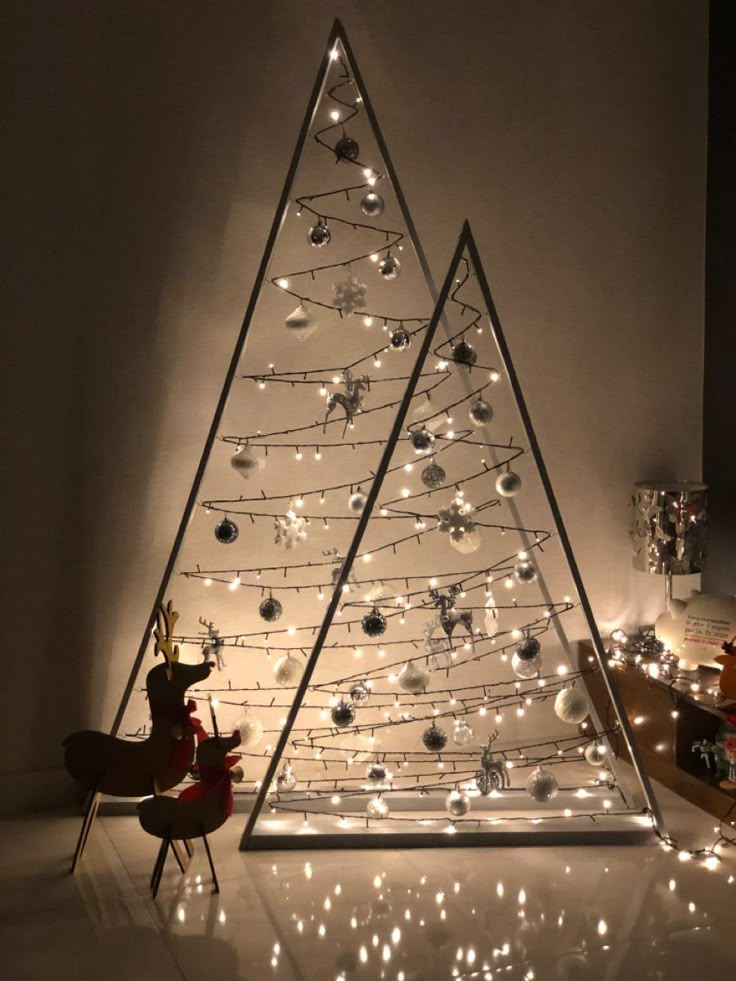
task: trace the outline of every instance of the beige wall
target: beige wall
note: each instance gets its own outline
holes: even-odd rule
[[[62,790],[59,743],[67,731],[86,725],[109,726],[165,562],[219,390],[332,17],[344,20],[436,278],[441,278],[463,216],[472,221],[591,598],[603,628],[652,616],[660,586],[631,571],[626,533],[628,486],[640,477],[698,477],[700,468],[707,11],[705,0],[418,2],[120,3],[16,3],[3,31],[14,82],[4,160],[11,166],[5,210],[9,307],[5,321],[4,431],[6,554],[3,571],[6,682],[1,689],[6,734],[1,769],[16,776],[8,799],[24,793],[23,773],[47,770],[54,795]]]

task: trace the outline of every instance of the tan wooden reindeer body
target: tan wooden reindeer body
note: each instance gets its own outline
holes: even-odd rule
[[[119,797],[141,797],[172,788],[184,779],[194,761],[196,724],[190,716],[196,705],[192,700],[185,704],[186,691],[191,685],[208,677],[214,665],[208,663],[188,665],[179,662],[179,647],[173,643],[173,631],[178,615],[170,602],[160,608],[154,633],[155,652],[164,654],[165,663],[157,665],[147,675],[146,682],[151,718],[151,733],[145,740],[128,740],[90,729],[74,733],[64,741],[66,769],[91,795],[73,863],[72,871],[82,853],[101,793]]]

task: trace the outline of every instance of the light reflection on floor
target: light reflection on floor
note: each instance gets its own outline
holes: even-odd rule
[[[1,870],[6,887],[0,894],[0,959],[6,981],[68,977],[83,980],[258,979],[433,981],[440,978],[578,981],[583,979],[677,981],[732,973],[736,857],[725,851],[719,868],[712,872],[653,846],[365,851],[239,853],[236,848],[242,821],[237,817],[212,840],[222,893],[213,897],[201,848],[185,877],[170,863],[156,904],[149,899],[148,882],[157,844],[142,833],[133,817],[108,817],[98,823],[81,872],[72,879],[65,871],[77,824],[77,819],[49,817],[3,823]],[[662,801],[671,826],[689,847],[711,841],[714,821],[665,792]]]

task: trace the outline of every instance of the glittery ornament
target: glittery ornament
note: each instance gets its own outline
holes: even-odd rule
[[[274,521],[275,538],[274,543],[278,545],[283,545],[289,551],[307,540],[307,520],[297,515],[294,511],[290,510],[284,517],[276,517]]]
[[[246,711],[243,715],[237,718],[232,727],[240,733],[240,745],[245,748],[254,746],[258,744],[264,735],[264,725],[260,719]]]
[[[455,363],[469,367],[475,364],[478,356],[476,351],[466,340],[462,339],[457,344],[452,345],[452,359]]]
[[[335,143],[334,151],[338,160],[348,162],[356,161],[359,155],[360,151],[358,143],[350,137],[344,135]]]
[[[537,637],[525,636],[516,648],[516,655],[522,660],[532,660],[540,654],[541,649],[541,645]]]
[[[390,774],[386,767],[380,763],[371,763],[366,770],[366,777],[369,783],[374,786],[380,785],[390,781]]]
[[[264,621],[269,622],[275,622],[280,618],[283,612],[283,606],[279,600],[271,596],[263,600],[259,606],[259,614]]]
[[[283,687],[294,685],[302,673],[303,669],[302,662],[290,654],[280,658],[274,665],[274,677],[277,684]]]
[[[491,421],[493,417],[493,410],[489,403],[481,398],[476,398],[469,408],[469,417],[472,423],[476,426],[481,426],[485,425]]]
[[[590,711],[589,701],[585,693],[577,687],[566,687],[559,691],[555,699],[554,710],[558,718],[562,721],[569,724],[580,724],[585,720]]]
[[[490,737],[481,757],[480,769],[476,773],[474,779],[477,789],[483,796],[487,796],[494,792],[510,787],[510,782],[507,769],[502,760],[494,760],[491,748],[493,743],[498,737],[499,733],[496,729]]]
[[[384,280],[391,281],[397,279],[400,274],[401,269],[401,265],[398,259],[389,254],[379,262],[378,267],[379,272]]]
[[[511,660],[511,666],[513,671],[517,678],[524,679],[529,679],[537,677],[542,667],[543,660],[541,654],[538,654],[532,658],[523,660],[519,658],[518,653],[513,653]]]
[[[412,431],[410,435],[410,441],[416,453],[423,453],[432,449],[435,441],[434,435],[426,428],[422,427],[423,428]]]
[[[460,544],[464,538],[475,530],[476,526],[471,516],[473,512],[472,504],[457,496],[449,505],[438,510],[437,518],[438,522],[437,529],[440,533],[449,535],[451,542]],[[472,545],[469,551],[475,551],[480,544],[480,540],[475,541],[470,537]]]
[[[369,217],[378,217],[383,213],[385,205],[384,199],[376,192],[371,190],[363,197],[360,203],[361,210],[363,214]]]
[[[427,750],[434,753],[438,753],[446,747],[448,738],[446,732],[433,722],[431,726],[425,730],[422,736],[422,742]]]
[[[370,696],[370,689],[366,683],[367,682],[361,680],[353,683],[349,691],[350,699],[356,706],[360,707],[365,705],[368,703]]]
[[[448,813],[455,817],[461,817],[465,815],[470,811],[471,803],[469,796],[465,792],[458,790],[454,790],[448,794],[445,807]]]
[[[456,607],[456,597],[462,590],[461,585],[453,585],[446,590],[432,589],[429,592],[430,597],[437,608],[439,624],[449,640],[457,626],[462,624],[473,642],[473,610],[461,610]]]
[[[465,719],[457,719],[453,725],[452,739],[455,744],[462,747],[467,746],[475,740],[475,734],[473,728]]]
[[[389,337],[389,345],[391,350],[399,352],[407,350],[411,346],[412,340],[411,334],[404,327],[399,327],[391,330]]]
[[[231,466],[245,479],[249,479],[251,475],[264,468],[265,462],[262,457],[257,456],[252,450],[250,446],[246,444],[237,451],[231,458]]]
[[[584,755],[586,762],[592,766],[600,768],[606,764],[608,754],[608,750],[605,744],[601,743],[592,743],[585,748]]]
[[[348,427],[353,425],[353,418],[363,410],[365,392],[370,391],[370,376],[364,375],[355,378],[349,368],[342,371],[343,392],[328,392],[326,404],[325,427],[328,417],[339,405],[345,416],[345,425],[343,431],[343,436],[346,434]]]
[[[496,491],[500,496],[509,498],[515,496],[521,488],[521,479],[518,474],[511,471],[507,471],[499,475],[495,482]]]
[[[527,790],[531,798],[537,802],[542,803],[550,801],[557,795],[559,787],[556,777],[549,771],[537,767],[532,773],[527,782]]]
[[[533,564],[527,560],[523,560],[515,564],[514,569],[514,578],[521,584],[530,584],[537,580],[537,572]]]
[[[331,239],[331,234],[326,223],[321,221],[310,228],[307,234],[307,241],[314,247],[320,248],[329,244]]]
[[[359,489],[350,496],[348,500],[348,509],[352,512],[358,514],[363,511],[367,502],[367,496]]]
[[[296,789],[297,783],[297,779],[290,765],[286,764],[276,779],[276,787],[279,792],[290,792]]]
[[[245,774],[243,767],[239,765],[235,765],[230,768],[229,772],[231,780],[235,783],[239,783],[244,780]]]
[[[445,484],[447,478],[446,471],[440,465],[435,462],[431,462],[421,472],[420,478],[425,487],[432,490],[437,489]]]
[[[388,804],[380,797],[375,797],[370,800],[366,807],[366,815],[369,818],[378,820],[388,818],[390,811]]]
[[[231,544],[235,542],[239,534],[239,530],[236,524],[227,518],[220,521],[215,528],[215,536],[218,542],[225,544]]]
[[[430,680],[429,674],[416,665],[414,661],[407,661],[402,668],[398,675],[398,683],[402,690],[410,694],[417,695],[421,694],[425,692]]]
[[[284,322],[286,327],[293,336],[302,341],[312,335],[317,329],[319,325],[317,320],[312,316],[304,305],[300,304],[293,312],[286,317]]]
[[[348,275],[346,279],[333,285],[333,302],[344,316],[350,316],[356,311],[365,308],[367,301],[367,286],[359,281],[354,275]]]
[[[361,621],[361,628],[366,635],[373,638],[381,636],[385,632],[387,624],[386,618],[376,606],[370,612],[364,615]]]
[[[351,701],[346,700],[342,700],[331,708],[331,718],[334,725],[339,728],[344,728],[351,725],[355,721],[356,713],[355,707]]]

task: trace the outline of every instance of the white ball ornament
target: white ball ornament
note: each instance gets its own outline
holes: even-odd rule
[[[455,721],[452,734],[452,740],[457,746],[465,747],[471,744],[475,738],[475,734],[471,725],[464,719],[459,719]]]
[[[449,793],[446,802],[446,809],[450,815],[457,817],[461,817],[465,815],[470,811],[471,803],[469,796],[465,792],[458,790],[454,790]]]
[[[283,687],[294,685],[301,675],[303,670],[302,662],[290,654],[280,658],[275,664],[273,671],[275,680],[277,684]]]
[[[554,711],[560,720],[569,724],[579,724],[585,720],[590,711],[589,701],[585,693],[577,687],[566,687],[559,691],[554,701]]]
[[[449,539],[451,547],[460,554],[471,554],[477,551],[482,545],[482,536],[480,531],[476,525],[469,530],[466,530],[459,538],[455,538],[451,534]]]
[[[495,482],[496,491],[500,496],[508,498],[514,497],[519,493],[522,483],[521,479],[518,474],[508,471],[499,475]]]
[[[411,661],[407,661],[399,673],[398,678],[398,684],[404,691],[410,694],[417,695],[424,693],[430,681],[430,675],[424,671]]]
[[[264,735],[264,725],[260,719],[246,712],[235,721],[233,728],[238,730],[240,734],[240,745],[243,747],[249,747],[257,745]]]
[[[557,795],[559,788],[558,782],[556,778],[551,772],[538,767],[532,773],[527,783],[527,790],[531,798],[537,802],[542,803],[550,801]]]

